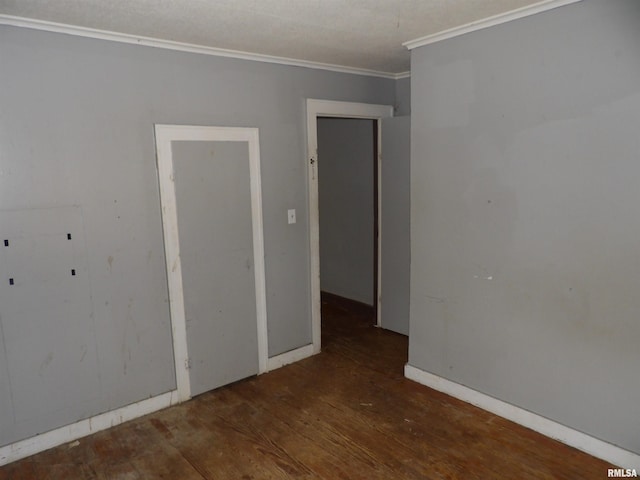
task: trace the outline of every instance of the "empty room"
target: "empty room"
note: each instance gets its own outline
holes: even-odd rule
[[[311,1],[263,0],[88,1],[0,0],[0,479],[261,479],[265,478],[352,479],[593,479],[637,476],[640,469],[640,55],[639,0],[433,0]]]

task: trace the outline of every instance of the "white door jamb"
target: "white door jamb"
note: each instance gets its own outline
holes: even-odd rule
[[[258,128],[217,127],[174,125],[156,125],[155,129],[164,239],[169,292],[178,402],[182,402],[191,398],[191,389],[189,377],[189,359],[187,341],[181,266],[173,161],[171,141],[230,141],[247,142],[249,150],[251,199],[256,304],[258,343],[259,374],[267,371],[268,355],[265,272],[259,144]]]
[[[377,152],[378,172],[381,171],[382,136],[380,119],[393,116],[393,107],[389,105],[380,105],[312,99],[307,99],[307,145],[309,208],[310,273],[312,335],[313,349],[314,353],[319,353],[321,348],[321,314],[320,281],[319,236],[318,173],[317,117],[358,118],[377,120],[378,134]],[[381,188],[382,178],[378,174],[378,259],[378,292],[375,301],[377,305],[377,325],[382,327],[381,308],[382,285],[381,278],[381,245],[382,239],[381,204],[382,192]]]

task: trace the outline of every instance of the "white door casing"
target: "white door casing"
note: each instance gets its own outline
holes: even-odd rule
[[[175,186],[174,181],[174,162],[172,150],[172,141],[195,141],[248,142],[249,160],[253,246],[256,304],[256,319],[258,354],[258,373],[267,372],[268,346],[266,310],[266,296],[261,186],[259,144],[258,128],[219,127],[174,125],[156,125],[155,129],[164,239],[169,292],[178,402],[191,398],[191,388],[189,374],[189,357],[186,328],[185,309]]]
[[[307,99],[307,151],[308,174],[309,210],[310,273],[312,337],[313,353],[319,353],[321,349],[321,313],[320,280],[319,215],[318,190],[318,171],[317,167],[318,157],[317,117],[355,118],[379,120],[393,116],[393,107],[389,105],[380,105],[312,99]],[[382,326],[381,311],[381,294],[382,290],[381,273],[381,256],[382,226],[380,219],[382,193],[381,188],[381,175],[378,179],[378,274],[378,290],[376,299],[378,316],[376,320],[378,326]],[[381,159],[382,145],[381,122],[378,121],[377,149],[378,155],[378,171],[381,172]]]

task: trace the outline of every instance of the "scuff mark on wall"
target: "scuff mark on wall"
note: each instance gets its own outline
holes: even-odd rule
[[[39,376],[42,377],[44,376],[44,372],[48,366],[49,366],[53,359],[53,352],[50,352],[47,356],[46,358],[41,364],[39,371]]]
[[[447,299],[443,297],[439,297],[435,296],[425,295],[425,299],[426,298],[436,303],[445,303]]]

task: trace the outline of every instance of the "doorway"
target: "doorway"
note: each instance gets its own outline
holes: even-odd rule
[[[376,311],[378,295],[377,274],[379,261],[378,248],[378,203],[377,120],[353,118],[318,117],[317,121],[318,137],[318,161],[321,291],[323,307],[328,300],[352,306],[364,313],[369,320],[378,323]]]
[[[267,351],[266,303],[263,242],[258,129],[242,128],[156,125],[156,140],[160,188],[178,396],[179,401],[235,381],[266,371]]]
[[[376,167],[373,171],[380,172],[381,133],[381,118],[393,117],[393,106],[307,99],[307,108],[308,173],[309,189],[309,218],[311,263],[310,267],[311,279],[311,303],[313,350],[317,354],[321,349],[321,301],[320,262],[320,237],[318,139],[318,119],[323,118],[363,119],[372,120],[372,134],[375,142],[373,160]],[[378,235],[374,248],[378,252],[376,261],[374,265],[374,287],[375,297],[373,303],[376,313],[376,324],[382,327],[383,320],[381,316],[381,296],[383,287],[380,274],[380,246],[382,236]],[[374,199],[374,209],[379,233],[381,227],[379,217],[382,193],[380,186],[380,176],[374,179],[378,197]]]

